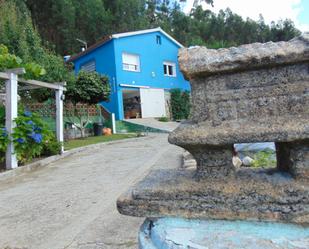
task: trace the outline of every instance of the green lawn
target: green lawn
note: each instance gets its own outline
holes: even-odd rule
[[[97,136],[89,137],[82,139],[76,139],[65,142],[64,145],[65,150],[68,150],[76,148],[99,143],[112,141],[124,139],[129,138],[133,138],[138,136],[135,134],[112,134],[114,135],[106,136]]]

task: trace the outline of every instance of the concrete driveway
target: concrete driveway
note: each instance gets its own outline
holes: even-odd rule
[[[176,129],[180,124],[179,122],[170,121],[168,122],[161,122],[156,119],[157,118],[142,118],[138,119],[127,119],[124,121],[129,122],[135,124],[153,128],[168,132],[170,132]]]
[[[127,217],[119,214],[116,209],[116,198],[130,187],[134,182],[143,177],[151,168],[162,167],[177,167],[180,163],[182,149],[168,144],[166,134],[158,134],[143,138],[123,140],[118,143],[104,146],[103,149],[89,150],[58,161],[44,168],[21,176],[10,182],[0,182],[0,248],[57,249],[107,249],[137,248],[137,234],[139,226],[143,222],[142,218]]]

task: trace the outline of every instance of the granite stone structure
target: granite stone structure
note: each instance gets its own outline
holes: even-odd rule
[[[209,177],[226,176],[235,172],[230,159],[233,143],[266,142],[276,142],[278,170],[290,172],[296,179],[309,179],[309,34],[303,36],[287,42],[244,45],[236,48],[213,50],[202,47],[181,50],[179,60],[181,68],[185,75],[191,81],[193,106],[192,121],[181,127],[170,136],[169,141],[186,149],[192,153],[197,160],[198,168],[197,174],[202,177]]]
[[[117,203],[119,212],[126,215],[154,218],[172,216],[192,219],[257,220],[294,223],[307,226],[309,221],[309,52],[309,34],[307,33],[288,42],[255,43],[232,48],[215,50],[199,47],[181,49],[179,55],[179,65],[186,78],[190,81],[192,89],[192,118],[169,135],[169,142],[184,148],[192,154],[197,163],[197,170],[160,170],[154,171],[119,198]],[[238,143],[253,143],[256,142],[276,142],[277,167],[270,169],[234,168],[232,162],[233,144]]]

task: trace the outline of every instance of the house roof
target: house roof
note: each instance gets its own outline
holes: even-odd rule
[[[84,51],[81,52],[76,55],[71,57],[67,62],[72,62],[86,54],[103,45],[113,39],[118,39],[120,38],[132,36],[144,34],[156,32],[159,32],[163,34],[173,42],[182,48],[184,46],[167,33],[162,29],[159,27],[157,28],[149,29],[137,31],[121,33],[110,35],[111,36],[106,36],[101,39],[97,42],[89,47]]]

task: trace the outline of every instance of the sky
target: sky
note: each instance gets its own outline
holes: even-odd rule
[[[226,9],[228,6],[233,12],[238,14],[245,18],[249,17],[254,20],[259,20],[259,14],[263,15],[265,22],[269,24],[272,21],[276,21],[288,18],[292,20],[297,28],[302,31],[309,31],[309,0],[214,0],[214,7],[204,4],[204,8],[208,8],[216,13],[221,9]],[[195,0],[187,0],[187,4],[184,7],[184,12],[188,13],[194,1]]]

